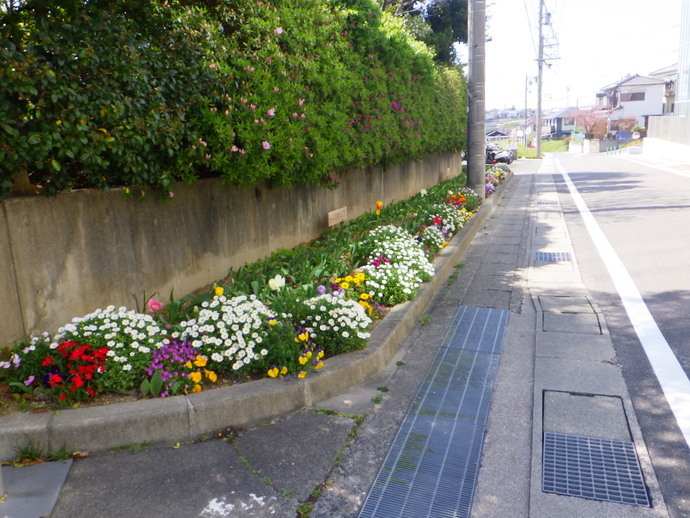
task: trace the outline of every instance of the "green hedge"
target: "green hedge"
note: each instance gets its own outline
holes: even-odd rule
[[[383,14],[372,0],[177,1],[29,0],[13,11],[0,14],[0,199],[6,196],[16,176],[24,172],[49,195],[78,187],[155,187],[167,194],[176,180],[193,181],[202,176],[218,176],[235,185],[337,184],[336,174],[349,168],[406,161],[434,152],[459,151],[464,145],[466,118],[465,83],[459,69],[436,67],[427,48],[409,37],[398,20]]]

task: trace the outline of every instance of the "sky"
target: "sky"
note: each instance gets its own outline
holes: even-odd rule
[[[543,88],[542,105],[544,109],[592,106],[595,102],[595,95],[603,87],[632,74],[644,75],[676,63],[679,43],[679,22],[682,0],[544,0],[545,11],[551,12],[551,26],[544,26],[545,42],[558,45],[545,49],[545,57],[559,58],[547,60],[543,70]],[[534,83],[527,90],[527,107],[536,108],[537,100],[538,0],[487,0],[487,33],[491,41],[486,41],[486,109],[525,108],[525,79]]]

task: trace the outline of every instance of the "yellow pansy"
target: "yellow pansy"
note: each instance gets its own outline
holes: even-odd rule
[[[204,369],[204,372],[208,380],[212,382],[213,383],[217,381],[217,374],[213,371],[208,370]]]
[[[306,356],[300,356],[298,360],[301,365],[304,365],[307,361],[308,360]]]
[[[350,283],[354,282],[354,278],[350,275],[347,275],[344,280],[349,283]]]
[[[192,390],[193,393],[201,392],[202,390],[202,389],[201,385],[197,384],[195,384]]]
[[[317,358],[319,359],[323,358],[323,357],[325,354],[323,350],[319,350],[317,354]]]
[[[279,373],[278,368],[274,366],[270,369],[269,369],[267,373],[269,377],[273,378],[277,377],[278,373]]]
[[[346,281],[341,283],[340,282],[340,287],[345,290],[348,290],[350,287],[350,283]]]
[[[370,297],[372,296],[368,293],[363,293],[360,295],[360,299],[365,300],[372,298]]]
[[[207,362],[206,358],[198,354],[194,362],[194,365],[198,367],[202,367],[206,366]]]
[[[322,362],[318,362],[314,367],[315,369],[319,369],[323,367],[324,363]]]
[[[305,354],[305,357],[308,359],[312,357],[312,353],[311,351],[307,351]]]
[[[215,287],[214,294],[219,297],[223,295],[224,293],[224,288],[221,286]]]
[[[357,282],[361,282],[365,280],[366,279],[366,275],[364,273],[360,272],[354,276],[355,281]]]
[[[201,381],[202,377],[201,373],[199,372],[193,372],[192,374],[191,372],[190,378],[193,382],[198,383]]]
[[[277,324],[277,320],[275,318],[271,318],[268,320],[268,324],[271,325],[275,325]]]
[[[304,342],[309,341],[309,333],[307,332],[306,332],[299,334],[298,337],[299,340]]]
[[[280,371],[280,374],[283,375],[287,374],[288,372],[288,370],[286,366],[283,366]]]
[[[298,378],[305,378],[307,374],[307,372],[305,371],[300,371],[298,374]]]
[[[192,363],[189,361],[185,363],[185,366],[189,369],[193,368],[192,367]]]

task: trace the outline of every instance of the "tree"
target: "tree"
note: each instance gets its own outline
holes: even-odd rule
[[[382,9],[397,16],[405,16],[407,26],[412,34],[435,50],[435,60],[450,65],[456,64],[456,58],[455,43],[467,43],[467,0],[425,0],[421,1],[413,0],[379,0]]]
[[[578,110],[574,116],[577,127],[584,129],[586,138],[601,138],[606,132],[607,119],[601,111],[591,110]]]

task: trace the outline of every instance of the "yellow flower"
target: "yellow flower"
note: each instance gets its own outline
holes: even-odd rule
[[[305,371],[300,371],[298,374],[298,378],[305,378],[307,374],[307,372]]]
[[[307,332],[305,332],[298,335],[299,342],[300,341],[306,342],[309,341],[309,333]]]
[[[299,363],[302,365],[306,364],[307,360],[308,360],[306,356],[300,356],[298,359]]]
[[[318,362],[314,367],[315,369],[319,369],[323,367],[323,362]]]
[[[384,205],[382,201],[377,201],[376,203],[376,207],[378,210],[382,209]]]
[[[350,283],[348,282],[342,282],[340,285],[341,288],[345,290],[348,290],[350,287]]]
[[[215,287],[214,294],[219,297],[223,295],[224,293],[224,288],[221,286]]]
[[[320,350],[317,354],[317,358],[319,359],[323,358],[323,357],[325,354],[323,350]]]
[[[366,279],[366,275],[365,274],[360,272],[361,273],[357,273],[354,277],[355,282],[358,283],[359,283],[365,280]]]
[[[268,324],[271,325],[275,325],[277,324],[277,320],[275,318],[271,318],[268,320]]]
[[[189,369],[193,368],[192,367],[192,363],[188,361],[188,362],[185,363],[185,366]]]
[[[190,378],[193,382],[198,384],[201,381],[202,377],[201,373],[199,372],[193,372],[192,374],[191,372]]]
[[[442,244],[441,242],[441,247],[446,247],[448,244],[448,242],[443,242]]]
[[[338,284],[344,280],[343,278],[338,278],[334,280],[334,283]]]
[[[308,360],[309,359],[312,357],[312,353],[311,351],[307,351],[305,354],[305,356]]]
[[[217,374],[213,371],[211,371],[204,369],[204,372],[208,380],[212,382],[213,383],[217,381]]]
[[[349,283],[350,283],[354,282],[354,278],[350,275],[347,275],[344,280]]]
[[[288,370],[286,366],[283,366],[280,371],[280,374],[283,375],[287,374],[288,372]]]
[[[206,358],[198,354],[194,362],[194,365],[198,367],[202,367],[206,366],[207,362]]]
[[[195,384],[192,390],[193,393],[201,392],[202,390],[202,389],[201,385],[197,384]]]
[[[360,299],[365,300],[372,298],[370,297],[372,296],[368,293],[363,293],[360,295]]]
[[[269,377],[273,378],[277,377],[278,373],[279,373],[278,368],[274,366],[270,369],[269,369],[267,373]]]

